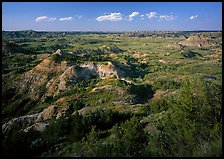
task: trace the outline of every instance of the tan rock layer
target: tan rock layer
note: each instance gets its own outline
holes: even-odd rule
[[[92,78],[97,76],[101,78],[114,77],[119,78],[125,74],[117,67],[110,62],[103,62],[105,63],[99,62],[96,63],[92,62],[86,62],[80,65],[76,65],[69,63],[66,61],[62,61],[58,63],[53,61],[51,57],[48,57],[35,67],[31,70],[27,72],[20,76],[19,80],[18,80],[13,84],[18,90],[22,94],[27,94],[31,99],[36,100],[43,99],[47,96],[57,96],[59,93],[69,89],[73,85],[83,80],[88,80]],[[61,53],[59,50],[55,54]]]

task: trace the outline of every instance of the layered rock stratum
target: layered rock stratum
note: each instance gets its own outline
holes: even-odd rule
[[[55,97],[61,92],[66,91],[72,86],[77,83],[81,81],[86,81],[96,77],[102,78],[102,79],[111,77],[116,78],[120,78],[124,77],[124,72],[119,67],[114,65],[111,61],[103,62],[85,62],[81,64],[65,61],[55,62],[51,56],[45,59],[39,64],[31,70],[21,75],[19,79],[14,83],[15,86],[21,94],[27,93],[30,98],[34,100],[39,100],[37,99],[43,98],[47,96],[51,96]],[[67,56],[58,49],[54,54],[61,56]]]

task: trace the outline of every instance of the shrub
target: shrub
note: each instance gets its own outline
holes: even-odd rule
[[[118,124],[113,127],[111,131],[113,136],[111,142],[112,140],[112,156],[124,156],[128,157],[133,156],[131,157],[137,156],[141,156],[141,152],[143,147],[144,147],[147,140],[146,139],[146,135],[143,130],[143,125],[141,124],[139,119],[135,117],[132,117],[131,119],[120,124],[121,125]]]
[[[219,126],[221,121],[221,96],[221,87],[212,83],[198,79],[188,79],[184,84],[175,100],[166,99],[162,100],[164,102],[156,103],[156,102],[150,105],[152,110],[156,110],[154,113],[160,112],[162,107],[165,112],[162,117],[158,123],[154,123],[156,126],[156,132],[150,134],[148,145],[145,147],[144,154],[147,155],[160,157],[169,156],[175,156],[180,157],[185,156],[196,156],[200,155],[205,156],[220,156],[221,154],[220,137],[221,139],[221,130]],[[214,149],[214,153],[210,151]],[[217,146],[214,145],[215,142]],[[216,93],[212,92],[215,91]]]
[[[55,62],[59,62],[63,59],[62,58],[61,56],[57,54],[54,54],[51,56],[53,61]]]
[[[128,90],[130,93],[136,96],[135,98],[135,102],[138,103],[143,103],[147,101],[151,98],[152,98],[153,93],[154,93],[150,85],[145,84],[143,85],[129,85]]]

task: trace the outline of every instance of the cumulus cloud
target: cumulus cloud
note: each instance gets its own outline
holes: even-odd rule
[[[149,14],[145,14],[147,15],[149,19],[154,18],[156,18],[158,14],[155,12],[150,12]]]
[[[118,21],[122,20],[122,18],[121,13],[110,13],[110,14],[102,16],[97,17],[96,20],[100,22],[103,21]]]
[[[128,18],[133,18],[133,17],[138,15],[140,13],[138,12],[134,12],[128,16],[130,17]]]
[[[129,21],[132,21],[134,19],[132,18],[136,16],[140,13],[138,12],[133,12],[133,13],[129,15]]]
[[[41,17],[37,17],[35,20],[36,22],[47,21],[55,21],[57,19],[55,18],[44,16],[39,16]]]
[[[69,21],[73,20],[73,17],[63,17],[65,18],[61,18],[58,20],[63,21]]]
[[[140,15],[140,17],[144,17],[144,15]]]
[[[190,19],[191,20],[195,19],[199,16],[197,15],[193,16],[191,16]]]
[[[160,20],[164,20],[169,21],[174,20],[174,16],[172,15],[161,15],[159,16]]]

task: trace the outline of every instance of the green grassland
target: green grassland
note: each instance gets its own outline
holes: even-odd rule
[[[222,104],[222,44],[209,47],[168,47],[180,43],[182,35],[188,37],[195,34],[203,34],[192,32],[162,32],[120,33],[50,32],[22,31],[24,32],[3,32],[3,41],[14,44],[22,49],[3,54],[2,61],[2,106],[3,122],[21,115],[38,113],[56,102],[59,98],[65,98],[72,109],[66,116],[58,119],[52,119],[46,129],[42,132],[33,131],[26,133],[15,130],[2,140],[3,156],[55,156],[78,157],[203,157],[222,157],[222,116],[221,112]],[[70,90],[62,92],[58,96],[50,98],[44,101],[34,101],[25,94],[17,94],[10,84],[25,72],[30,70],[40,63],[43,59],[54,53],[58,48],[67,53],[71,53],[74,57],[61,60],[74,61],[80,63],[87,61],[103,62],[111,61],[123,64],[126,76],[126,81],[117,78],[103,79],[95,78],[85,82],[81,82],[73,86]],[[205,35],[220,39],[222,32],[206,32]],[[73,100],[74,96],[79,96],[78,100]],[[94,88],[103,88],[94,92]],[[86,111],[83,115],[77,112]],[[105,86],[112,86],[106,90]]]

